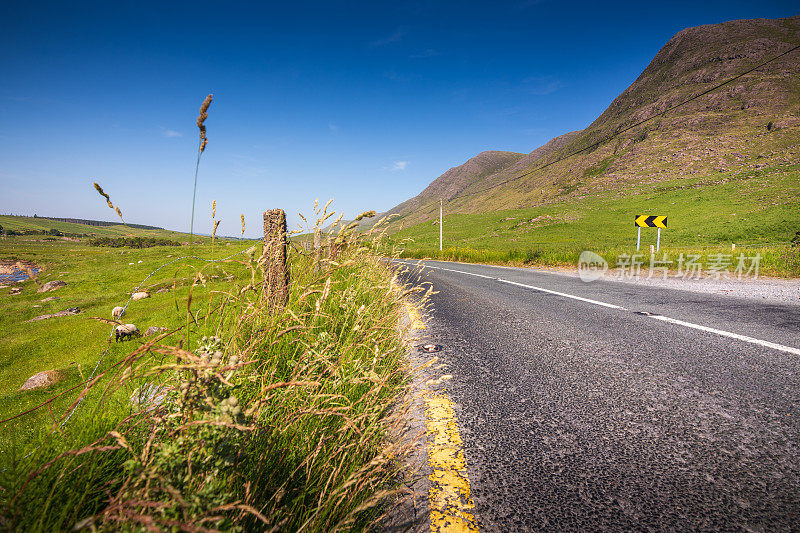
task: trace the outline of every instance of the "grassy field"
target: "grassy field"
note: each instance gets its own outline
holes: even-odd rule
[[[393,492],[401,452],[386,437],[395,418],[388,413],[403,388],[404,347],[397,333],[398,295],[389,289],[390,275],[377,259],[354,246],[317,270],[309,257],[291,251],[292,285],[286,311],[268,313],[261,295],[260,246],[220,264],[178,257],[218,258],[245,251],[253,242],[140,249],[96,248],[80,242],[12,237],[0,240],[0,261],[29,261],[41,267],[38,283],[61,279],[68,285],[50,293],[38,293],[36,281],[21,282],[21,294],[0,294],[0,529],[35,531],[72,529],[76,524],[115,530],[127,527],[181,528],[190,524],[219,529],[332,531],[368,528]],[[135,323],[141,332],[152,326],[170,328],[163,338],[145,337],[117,344],[108,340],[113,326],[90,317],[110,318],[111,307],[123,305],[141,282],[151,298],[132,302],[122,322]],[[31,391],[18,391],[28,376],[52,369],[61,377],[55,385]],[[132,403],[131,394],[144,392],[158,386],[158,405]],[[30,318],[76,306],[81,314],[33,322]],[[40,302],[51,295],[58,300]]]
[[[45,232],[54,229],[66,234],[93,234],[99,237],[118,237],[129,236],[156,237],[172,239],[179,241],[188,241],[188,234],[162,229],[150,229],[134,228],[120,224],[109,226],[90,226],[82,224],[22,216],[0,215],[0,225],[5,230],[25,231],[30,230]]]
[[[661,250],[675,260],[682,253],[752,255],[760,253],[762,273],[781,276],[799,276],[800,272],[796,250],[789,247],[790,242],[800,228],[800,165],[788,165],[729,175],[714,175],[639,185],[618,191],[553,202],[532,208],[476,214],[451,214],[444,217],[444,252],[438,250],[439,222],[427,222],[397,231],[391,236],[394,244],[404,243],[406,257],[440,257],[464,261],[497,262],[576,266],[579,254],[585,249],[597,252],[613,265],[621,255],[635,253],[636,235],[633,218],[641,214],[668,216],[668,229],[661,231]],[[642,250],[649,255],[649,245],[656,243],[656,229],[642,228]]]

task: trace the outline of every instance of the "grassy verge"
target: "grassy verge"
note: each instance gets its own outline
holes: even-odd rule
[[[699,264],[699,277],[705,277],[717,269],[727,278],[750,278],[763,275],[781,277],[800,277],[800,247],[779,246],[744,246],[733,250],[729,247],[721,246],[687,247],[672,247],[668,250],[650,255],[649,250],[636,251],[634,247],[604,248],[585,248],[596,253],[606,260],[610,268],[630,269],[634,261],[643,269],[653,268],[659,275],[665,267],[671,275],[685,274],[690,264]],[[412,259],[434,259],[458,262],[517,266],[568,267],[577,268],[583,249],[549,250],[542,248],[504,251],[453,247],[442,250],[434,249],[405,249],[400,256]]]
[[[704,264],[715,254],[732,255],[734,268],[740,253],[749,258],[760,254],[760,273],[777,276],[800,276],[800,259],[797,248],[789,245],[800,227],[800,165],[790,165],[739,173],[646,183],[623,190],[604,191],[582,197],[559,200],[530,208],[483,213],[446,215],[444,221],[445,251],[438,251],[439,230],[437,221],[418,224],[392,234],[392,243],[404,245],[404,256],[415,258],[427,257],[472,262],[561,266],[576,266],[581,251],[588,250],[598,253],[613,266],[622,257],[636,253],[636,230],[632,221],[637,214],[668,215],[668,229],[662,231],[660,260],[666,252],[671,260],[677,261],[680,255],[701,254]],[[649,262],[649,244],[655,244],[656,229],[642,228],[642,252]]]
[[[290,254],[292,281],[288,305],[269,313],[261,289],[260,247],[217,264],[186,258],[161,269],[144,283],[152,297],[132,303],[123,321],[135,323],[141,331],[150,326],[167,327],[163,334],[123,343],[109,342],[110,325],[87,317],[109,317],[110,308],[121,304],[142,279],[160,265],[174,260],[184,249],[157,247],[141,250],[92,248],[82,243],[36,242],[8,239],[0,243],[0,259],[29,260],[44,267],[39,280],[63,279],[69,284],[53,294],[61,299],[43,304],[32,281],[25,282],[21,295],[0,294],[0,329],[5,342],[0,349],[0,416],[3,421],[0,454],[0,528],[40,532],[95,527],[108,530],[151,529],[293,530],[323,531],[368,529],[379,517],[381,507],[393,492],[400,451],[386,437],[397,416],[388,414],[404,388],[404,347],[397,333],[398,296],[390,287],[390,275],[381,262],[352,240],[317,270],[313,259],[293,250]],[[59,382],[41,391],[17,391],[23,380],[37,371],[53,369],[62,374]],[[223,256],[245,248],[239,243],[212,251],[209,245],[192,248],[197,257]],[[82,314],[29,323],[24,320],[67,307],[81,307]]]

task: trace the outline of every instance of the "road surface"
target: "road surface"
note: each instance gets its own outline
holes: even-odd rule
[[[438,356],[452,378],[440,385],[453,403],[474,505],[473,513],[481,531],[625,531],[636,530],[783,531],[800,530],[800,306],[603,281],[584,283],[577,278],[532,270],[428,261],[422,270],[399,266],[402,282],[434,285],[426,318],[426,341],[443,346]]]

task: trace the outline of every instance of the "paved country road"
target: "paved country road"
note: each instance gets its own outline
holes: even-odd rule
[[[446,384],[462,439],[475,516],[481,531],[628,531],[633,530],[800,531],[800,306],[603,281],[584,283],[577,278],[526,269],[427,261],[422,271],[398,266],[404,283],[433,285],[426,331],[428,340],[444,347],[439,355],[452,377]]]

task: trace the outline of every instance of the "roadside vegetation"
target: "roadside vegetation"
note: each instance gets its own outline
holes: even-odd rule
[[[800,164],[720,176],[708,176],[646,184],[618,191],[608,191],[575,199],[569,198],[530,208],[477,214],[446,214],[444,221],[444,250],[440,252],[438,220],[421,223],[394,233],[391,242],[404,247],[403,256],[413,258],[438,258],[457,261],[576,267],[581,251],[589,250],[600,254],[613,267],[619,259],[636,253],[636,229],[632,221],[637,214],[668,215],[668,228],[661,233],[660,260],[666,252],[671,260],[677,260],[680,255],[699,254],[706,260],[714,254],[732,255],[734,266],[740,254],[750,257],[760,254],[760,273],[777,276],[800,276],[800,249],[791,242],[800,228]],[[656,243],[656,228],[642,228],[641,251],[646,265],[650,261],[649,246]]]
[[[404,347],[397,333],[398,294],[392,289],[387,268],[353,237],[332,257],[315,266],[314,259],[293,248],[290,253],[292,283],[288,305],[271,313],[261,290],[263,275],[259,243],[223,245],[224,254],[234,256],[214,263],[182,258],[146,280],[151,297],[131,303],[121,322],[135,323],[141,332],[152,325],[167,328],[161,334],[120,343],[111,342],[109,324],[91,317],[110,318],[110,308],[123,303],[153,268],[174,260],[175,248],[157,247],[146,250],[103,250],[80,243],[22,243],[10,238],[0,243],[0,259],[27,259],[43,267],[38,279],[25,282],[20,295],[1,294],[0,328],[3,332],[0,411],[3,422],[0,469],[0,527],[11,530],[68,530],[77,525],[111,530],[140,528],[272,529],[322,531],[364,529],[377,518],[394,488],[402,452],[387,439],[391,425],[397,421],[399,395],[403,389]],[[24,379],[38,371],[56,369],[61,381],[43,390],[17,391]],[[36,293],[37,283],[59,278],[69,284],[55,293],[60,299],[33,309],[47,293]],[[51,308],[80,307],[82,314],[30,323],[25,321]],[[207,246],[192,249],[194,256],[223,255]]]

